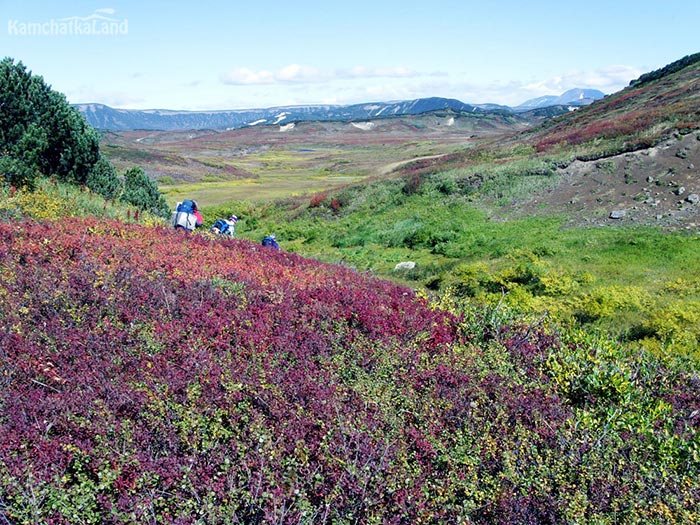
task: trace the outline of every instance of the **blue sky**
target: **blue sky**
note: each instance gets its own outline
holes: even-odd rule
[[[696,27],[700,14],[699,0],[590,0],[581,2],[434,0],[429,1],[357,0],[340,2],[309,0],[270,0],[175,2],[116,0],[53,2],[0,0],[0,53],[21,62],[74,103],[99,102],[115,107],[145,109],[239,109],[296,104],[342,104],[436,96],[456,98],[464,102],[515,105],[541,95],[558,95],[573,87],[598,89],[608,94],[619,90],[640,75],[700,50]]]

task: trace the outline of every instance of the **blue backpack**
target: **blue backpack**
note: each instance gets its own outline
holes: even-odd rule
[[[233,233],[228,222],[222,219],[217,219],[209,231],[215,232],[213,231],[217,229],[219,234],[223,234],[232,235]]]
[[[195,205],[193,201],[189,199],[185,199],[178,205],[176,211],[178,212],[182,212],[190,214],[194,213],[195,209]]]
[[[279,250],[279,245],[273,236],[266,236],[262,241],[262,246],[271,247],[275,249]]]

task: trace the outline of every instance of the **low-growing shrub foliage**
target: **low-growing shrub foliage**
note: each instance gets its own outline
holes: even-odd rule
[[[47,225],[33,222],[0,225],[0,515],[5,523],[408,523],[696,523],[700,518],[700,384],[694,362],[647,352],[635,352],[575,331],[559,332],[542,319],[530,321],[512,314],[504,304],[487,310],[444,295],[438,303],[403,287],[347,269],[272,251],[243,240],[224,240],[110,220],[78,219]],[[507,279],[527,287],[544,276],[533,258]],[[464,281],[478,287],[482,267],[463,268]]]

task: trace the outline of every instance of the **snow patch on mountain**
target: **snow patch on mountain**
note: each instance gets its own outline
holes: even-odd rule
[[[275,116],[276,120],[272,123],[274,124],[278,124],[287,117],[290,113],[286,112],[282,112]]]
[[[356,128],[365,131],[370,131],[376,127],[376,124],[373,122],[352,122],[351,125]]]

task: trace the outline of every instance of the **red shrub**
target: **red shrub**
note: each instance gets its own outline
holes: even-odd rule
[[[311,208],[320,206],[326,201],[328,197],[327,193],[323,192],[325,193],[321,193],[313,195],[310,201],[309,207],[311,207]]]

